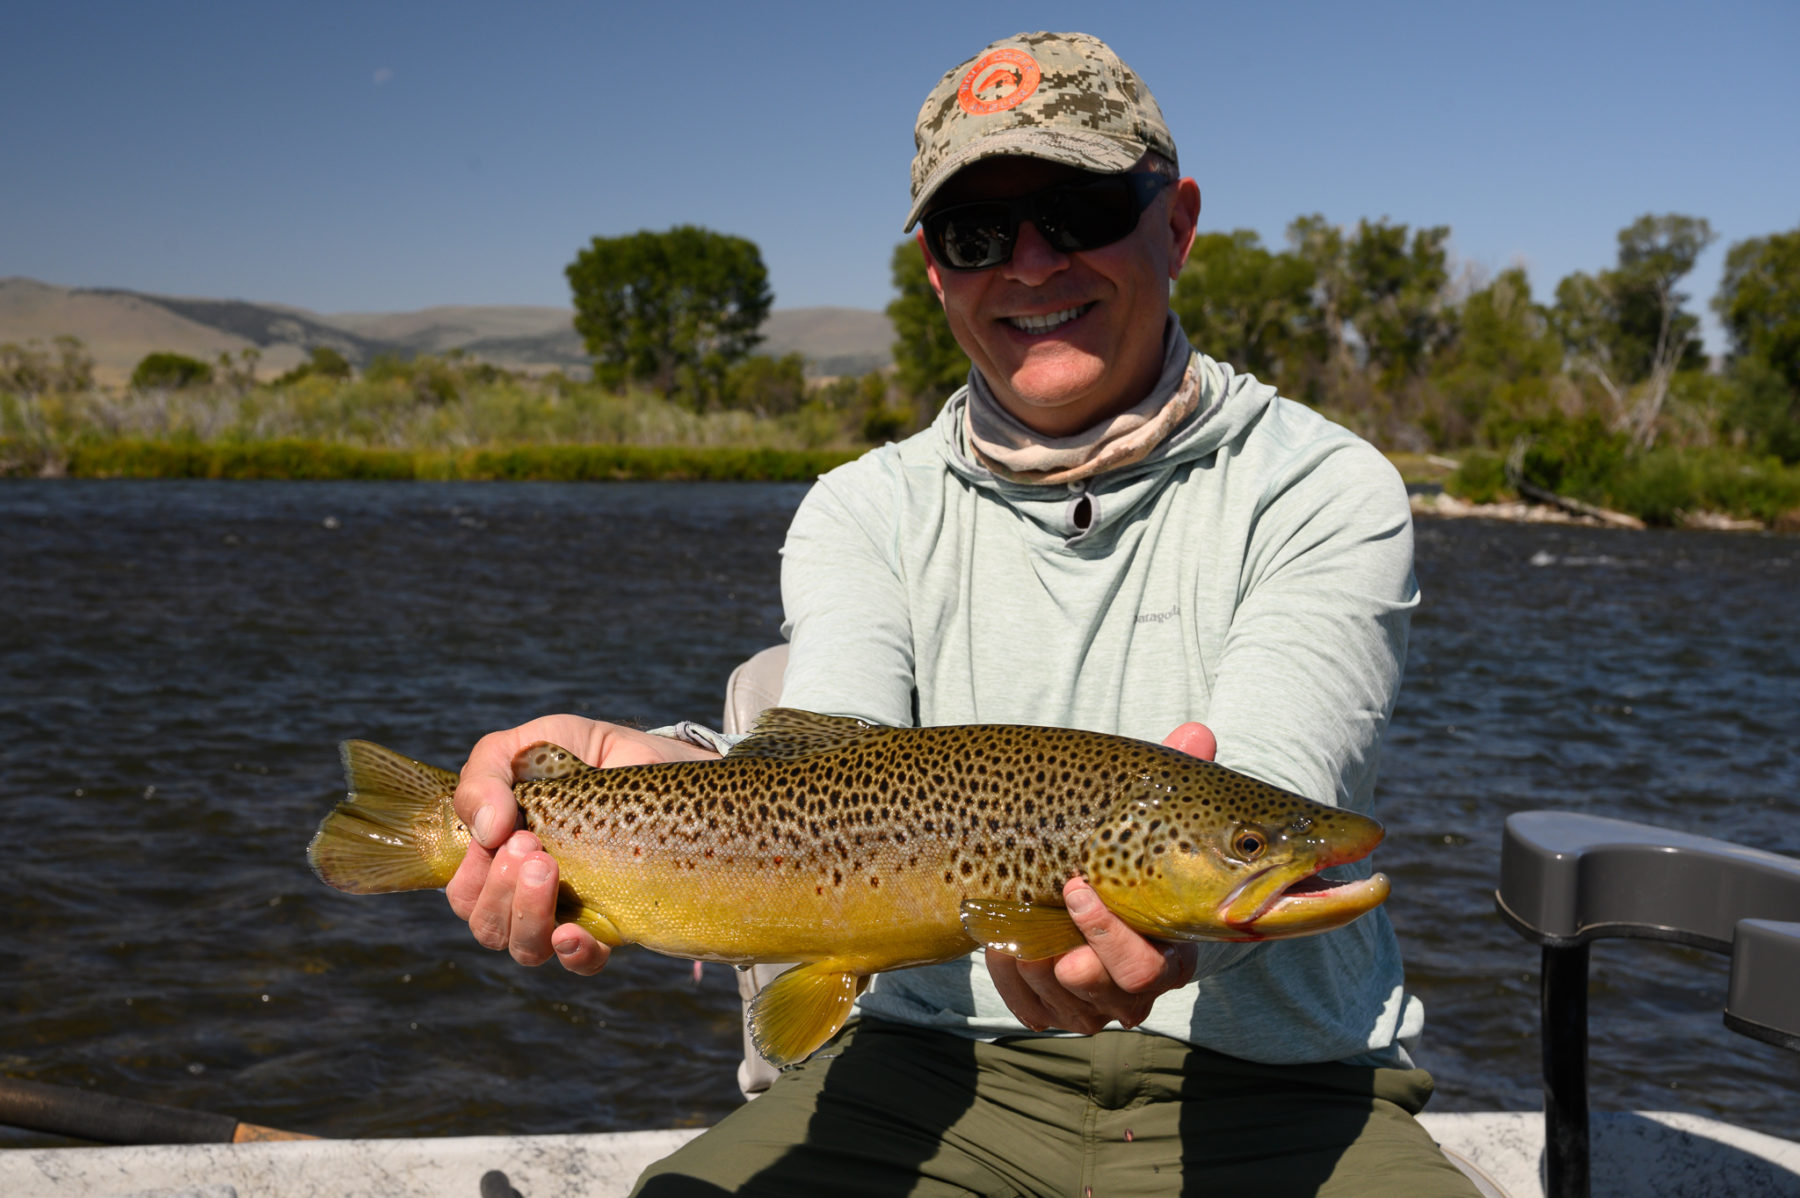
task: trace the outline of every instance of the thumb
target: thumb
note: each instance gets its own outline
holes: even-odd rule
[[[1187,722],[1176,729],[1163,741],[1164,745],[1206,760],[1213,760],[1216,754],[1216,738],[1208,727],[1198,722]]]
[[[1083,878],[1077,876],[1069,879],[1064,888],[1064,903],[1072,920],[1083,935],[1091,943],[1111,937],[1122,925],[1118,918],[1102,901],[1089,883]]]

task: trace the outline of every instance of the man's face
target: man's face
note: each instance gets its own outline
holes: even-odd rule
[[[1022,224],[1009,262],[973,272],[943,269],[926,250],[927,272],[942,302],[954,336],[987,381],[1000,403],[1021,422],[1050,437],[1073,434],[1139,402],[1160,377],[1169,282],[1178,275],[1194,236],[1200,205],[1198,186],[1189,178],[1165,188],[1143,213],[1135,231],[1119,241],[1092,251],[1063,252],[1050,245],[1030,222]],[[982,199],[1011,198],[1084,176],[1076,169],[1032,158],[1007,157],[984,160],[960,171],[934,198],[933,209]]]

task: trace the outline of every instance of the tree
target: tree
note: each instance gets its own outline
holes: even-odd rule
[[[167,389],[178,390],[192,385],[211,383],[214,372],[209,364],[191,357],[171,352],[153,352],[141,359],[130,376],[130,386],[135,390]]]
[[[1732,340],[1734,357],[1759,357],[1785,379],[1789,387],[1800,393],[1800,227],[1791,231],[1735,243],[1728,252],[1721,286],[1712,303]]]
[[[1726,419],[1759,451],[1773,453],[1787,461],[1800,460],[1800,227],[1790,232],[1742,241],[1730,247],[1720,288],[1712,302],[1732,340],[1731,372],[1735,395]]]
[[[904,240],[896,246],[891,258],[891,279],[897,294],[885,309],[897,336],[892,350],[899,387],[909,395],[934,402],[941,401],[965,382],[971,363],[953,336],[939,300],[930,283],[923,255],[915,240]]]
[[[1390,386],[1421,373],[1432,354],[1455,334],[1454,315],[1447,298],[1449,226],[1418,229],[1408,241],[1408,226],[1391,224],[1384,218],[1375,222],[1360,220],[1355,237],[1345,246],[1346,315],[1364,344],[1370,366]]]
[[[1578,272],[1559,282],[1552,318],[1568,352],[1571,367],[1593,376],[1614,403],[1614,426],[1628,432],[1634,445],[1644,449],[1654,443],[1663,407],[1676,371],[1705,365],[1696,317],[1682,310],[1687,296],[1675,289],[1714,236],[1706,219],[1670,214],[1662,216],[1645,215],[1618,233],[1617,266],[1593,276]]]
[[[1345,240],[1341,229],[1328,223],[1322,214],[1297,217],[1286,230],[1290,251],[1309,266],[1313,274],[1313,307],[1316,337],[1322,342],[1325,371],[1329,381],[1334,387],[1353,369],[1345,333],[1351,287]]]
[[[596,238],[565,268],[575,307],[574,327],[595,359],[596,378],[617,389],[630,382],[646,385],[666,396],[676,394],[684,375],[717,379],[761,342],[760,330],[773,300],[759,248],[749,240],[693,226],[679,226],[664,232],[643,231],[619,238]]]
[[[1443,348],[1434,365],[1434,377],[1449,404],[1431,431],[1438,443],[1466,442],[1480,427],[1544,415],[1551,393],[1551,382],[1561,367],[1563,351],[1543,306],[1533,302],[1529,280],[1523,268],[1514,267],[1502,272],[1488,286],[1467,296],[1460,311],[1457,337]]]
[[[329,346],[320,345],[311,347],[308,360],[279,376],[274,382],[281,385],[292,384],[310,376],[316,376],[341,381],[351,379],[353,372],[353,366],[341,352]]]
[[[1273,382],[1303,349],[1306,323],[1311,313],[1316,274],[1312,266],[1294,253],[1270,253],[1254,231],[1242,230],[1198,235],[1174,290],[1171,305],[1190,340],[1213,357],[1231,362],[1236,368]]]
[[[717,400],[725,409],[748,410],[763,418],[796,412],[807,399],[804,356],[798,352],[791,352],[778,358],[760,354],[750,355],[732,366],[723,376]]]
[[[94,361],[79,338],[64,334],[53,337],[55,359],[33,338],[22,345],[15,343],[0,344],[0,391],[33,394],[52,392],[72,393],[91,389],[94,384],[93,375]]]

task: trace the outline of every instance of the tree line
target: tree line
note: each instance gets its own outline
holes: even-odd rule
[[[1202,233],[1172,292],[1171,306],[1196,347],[1340,419],[1389,449],[1435,450],[1495,446],[1573,425],[1620,440],[1627,450],[1723,445],[1800,461],[1800,229],[1748,239],[1729,248],[1723,282],[1711,302],[1732,342],[1721,372],[1710,371],[1682,283],[1715,235],[1702,217],[1645,215],[1619,232],[1614,266],[1561,279],[1548,303],[1536,300],[1526,271],[1515,266],[1482,281],[1457,271],[1448,253],[1449,226],[1412,229],[1383,219],[1341,228],[1314,214],[1291,222],[1283,249],[1271,249],[1251,230]],[[897,245],[892,260],[897,377],[909,388],[946,395],[968,369],[942,318],[915,245]]]
[[[1706,360],[1684,282],[1715,235],[1702,217],[1645,215],[1619,231],[1612,267],[1567,275],[1541,303],[1521,267],[1479,280],[1449,258],[1449,226],[1414,228],[1381,219],[1343,227],[1311,214],[1290,223],[1283,248],[1269,248],[1253,230],[1202,233],[1172,291],[1171,305],[1195,346],[1326,412],[1390,450],[1443,450],[1601,439],[1617,453],[1717,447],[1800,461],[1800,228],[1731,245],[1722,281],[1711,303],[1731,341],[1719,370]],[[891,252],[893,371],[821,384],[807,380],[802,356],[756,354],[773,296],[758,246],[748,240],[693,226],[680,227],[591,240],[566,268],[578,330],[593,361],[594,383],[612,392],[647,391],[695,412],[738,411],[781,417],[814,407],[839,411],[873,441],[918,427],[966,376],[969,362],[952,338],[914,241],[902,241]],[[31,392],[91,385],[91,362],[74,339],[62,338],[51,352],[0,346],[0,389]],[[217,381],[253,385],[254,350],[210,364],[171,354],[150,354],[133,374],[134,389],[177,388]],[[372,361],[362,372],[371,380],[404,379],[421,398],[443,403],[479,364],[422,359]],[[275,382],[350,378],[352,366],[333,350],[316,346],[310,359]]]

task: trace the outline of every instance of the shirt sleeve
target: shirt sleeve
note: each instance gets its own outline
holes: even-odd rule
[[[827,714],[854,717],[889,725],[909,726],[915,723],[913,636],[906,587],[900,571],[895,522],[898,506],[896,465],[890,452],[877,451],[821,478],[802,503],[790,527],[783,551],[781,582],[785,616],[783,632],[792,643],[781,696],[784,705]]]
[[[1410,616],[1418,601],[1410,510],[1401,480],[1386,459],[1362,442],[1342,443],[1309,468],[1283,477],[1262,504],[1245,546],[1238,605],[1221,651],[1207,722],[1217,737],[1219,762],[1322,802],[1365,809],[1371,801],[1381,739],[1397,697],[1406,653]]]

